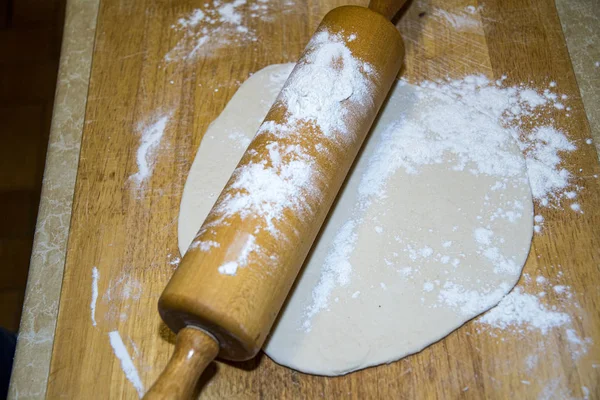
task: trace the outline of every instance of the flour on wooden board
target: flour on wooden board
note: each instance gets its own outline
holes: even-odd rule
[[[229,2],[216,0],[211,2],[204,3],[202,7],[195,9],[186,15],[181,17],[170,27],[176,32],[180,32],[184,35],[163,59],[167,62],[186,60],[192,60],[203,55],[207,55],[220,48],[228,48],[247,45],[258,40],[252,20],[257,19],[263,22],[268,22],[274,20],[273,15],[293,10],[294,1],[273,2],[264,0],[251,1],[243,0],[236,0]]]
[[[90,305],[92,325],[95,326],[97,325],[96,318],[96,305],[98,297],[98,289],[99,273],[97,267],[94,266],[92,269],[92,290],[91,301]]]
[[[110,281],[107,289],[102,297],[102,302],[108,306],[108,310],[104,313],[103,320],[108,322],[117,321],[123,321],[127,320],[129,310],[134,302],[139,301],[143,292],[143,287],[141,282],[128,274],[123,274],[118,277]]]
[[[573,294],[570,287],[559,283],[555,285],[551,282],[560,282],[563,275],[560,271],[552,280],[540,275],[534,279],[527,273],[523,274],[523,282],[502,299],[498,305],[476,320],[479,333],[487,332],[494,336],[498,330],[521,335],[529,331],[541,333],[546,336],[551,329],[560,329],[565,337],[573,360],[575,361],[587,353],[589,348],[593,343],[591,337],[581,338],[575,328],[573,318],[568,312],[570,308],[578,308],[579,306],[573,299]],[[554,296],[556,305],[550,307],[543,303],[549,292]]]
[[[126,377],[134,387],[139,397],[142,398],[145,391],[144,386],[139,376],[139,374],[127,349],[118,331],[112,331],[108,333],[109,339],[115,355],[120,362],[120,365]]]
[[[464,11],[452,12],[440,9],[434,9],[432,13],[433,16],[450,26],[454,31],[473,32],[478,32],[483,28],[480,19],[476,16],[477,10],[473,7],[472,9],[467,7]]]
[[[153,118],[147,123],[139,123],[137,130],[140,136],[140,141],[136,153],[136,160],[138,171],[130,177],[137,187],[143,186],[147,180],[151,177],[155,162],[157,153],[163,136],[170,117],[170,113],[159,115]]]
[[[181,261],[181,259],[179,256],[171,254],[168,254],[168,264],[172,266],[177,267]]]

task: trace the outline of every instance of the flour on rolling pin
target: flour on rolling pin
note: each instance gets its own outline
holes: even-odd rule
[[[268,121],[260,126],[256,136],[270,134],[278,138],[300,138],[297,126],[309,124],[315,127],[314,133],[333,145],[349,140],[346,125],[348,106],[342,106],[342,102],[350,102],[361,107],[372,100],[372,84],[368,74],[372,74],[371,66],[355,58],[340,35],[323,31],[316,34],[308,46],[306,61],[296,66],[296,72],[283,90],[278,101],[284,104],[288,111],[285,124],[278,124]],[[301,213],[308,206],[307,197],[319,197],[319,192],[312,183],[319,174],[310,155],[299,145],[280,146],[276,140],[268,145],[269,159],[258,163],[250,163],[234,173],[232,186],[237,192],[228,195],[216,210],[222,217],[212,224],[219,224],[236,214],[243,218],[262,218],[264,222],[262,228],[275,237],[279,235],[277,223],[288,208]],[[254,236],[250,235],[237,260],[228,261],[219,267],[219,272],[228,275],[235,275],[238,268],[247,265],[249,253],[260,253],[261,249],[254,242]],[[218,242],[199,241],[195,244],[205,250],[219,246]],[[324,141],[316,144],[316,151],[327,151]],[[307,87],[315,88],[309,92],[305,91]],[[348,40],[354,39],[350,33]]]

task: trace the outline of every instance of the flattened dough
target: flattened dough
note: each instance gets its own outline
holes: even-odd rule
[[[516,284],[529,250],[532,233],[533,206],[524,163],[516,175],[501,180],[491,175],[470,173],[469,166],[457,171],[451,152],[441,161],[419,167],[417,172],[403,167],[386,172],[384,192],[376,192],[365,200],[364,192],[377,170],[372,166],[383,162],[394,134],[393,124],[412,122],[427,102],[445,100],[426,95],[426,89],[398,83],[394,89],[316,243],[264,349],[276,362],[303,372],[322,375],[339,375],[374,365],[391,362],[418,351],[442,338],[469,320],[495,305]],[[266,67],[249,78],[239,89],[220,116],[212,123],[203,138],[184,189],[179,220],[179,247],[183,255],[294,66],[284,64]],[[509,142],[504,151],[517,159],[523,159],[517,143]]]

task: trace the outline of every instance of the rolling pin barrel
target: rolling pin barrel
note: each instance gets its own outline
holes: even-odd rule
[[[314,124],[301,121],[294,126],[294,135],[278,135],[274,130],[258,134],[252,141],[159,300],[159,311],[166,324],[175,332],[183,330],[189,337],[191,326],[201,334],[204,330],[218,344],[219,357],[231,360],[246,360],[255,356],[262,346],[365,138],[401,67],[404,50],[401,37],[395,27],[382,14],[363,7],[345,6],[333,10],[326,15],[316,33],[325,32],[342,41],[355,59],[360,61],[370,86],[368,101],[361,104],[342,98],[339,106],[344,108],[343,119],[345,131],[341,138],[328,137]],[[250,168],[266,168],[275,164],[272,153],[274,144],[280,149],[293,147],[308,156],[313,179],[298,188],[297,197],[289,200],[294,206],[279,207],[272,204],[257,214],[227,213],[232,201],[248,201],[249,192],[239,184],[239,176]],[[281,94],[267,115],[263,126],[289,126],[289,113]],[[283,89],[297,81],[299,69],[311,63],[310,55],[316,46],[313,38]],[[266,184],[262,190],[278,190],[276,181]],[[303,88],[304,93],[316,89],[309,84]],[[283,163],[287,153],[283,152]]]

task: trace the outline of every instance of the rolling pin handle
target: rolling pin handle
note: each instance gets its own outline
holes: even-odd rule
[[[153,385],[143,398],[146,400],[159,400],[170,399],[187,400],[192,398],[198,380],[207,366],[214,360],[219,351],[219,344],[213,336],[202,330],[194,327],[189,326],[180,330],[178,334],[174,352],[167,366]]]

